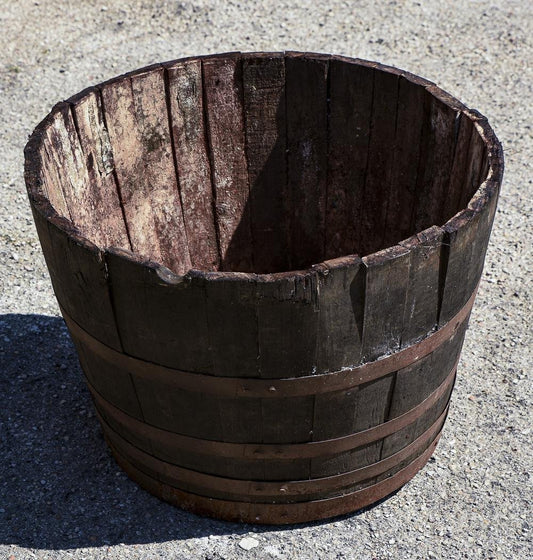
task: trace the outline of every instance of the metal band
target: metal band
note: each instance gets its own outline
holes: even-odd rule
[[[223,397],[242,397],[271,398],[303,396],[345,390],[387,375],[413,364],[432,352],[445,341],[453,336],[459,328],[468,318],[475,299],[476,289],[466,304],[447,324],[421,341],[403,349],[374,361],[335,372],[294,378],[274,379],[223,377],[179,370],[156,364],[121,353],[104,344],[89,334],[72,319],[61,306],[61,311],[72,336],[86,348],[117,368],[143,378],[172,387],[189,391],[213,394]]]
[[[266,501],[270,503],[285,503],[289,501],[301,501],[311,495],[325,495],[340,491],[353,485],[383,474],[410,458],[421,454],[440,433],[448,411],[448,405],[435,422],[413,442],[394,454],[373,464],[351,471],[332,476],[285,482],[269,482],[245,480],[216,476],[181,467],[156,458],[128,442],[111,428],[103,418],[98,414],[108,445],[150,477],[152,472],[162,482],[181,489],[203,495],[216,497],[216,493],[230,499],[259,502]]]
[[[196,514],[209,516],[231,521],[266,524],[285,524],[300,523],[322,519],[353,512],[386,497],[409,481],[425,464],[432,454],[438,442],[440,433],[424,452],[407,466],[391,476],[375,484],[346,495],[318,500],[286,504],[274,504],[231,501],[206,497],[183,491],[158,481],[142,472],[128,461],[116,449],[112,449],[116,461],[129,477],[153,494],[162,499]]]
[[[457,362],[441,385],[419,404],[407,412],[388,421],[363,431],[338,438],[328,440],[304,443],[282,444],[230,443],[196,438],[164,430],[147,424],[130,416],[108,402],[88,383],[97,409],[104,418],[110,418],[121,427],[125,433],[130,433],[134,437],[143,437],[163,447],[233,459],[269,459],[282,460],[314,458],[332,455],[355,449],[386,437],[413,423],[436,404],[445,393],[453,387]]]

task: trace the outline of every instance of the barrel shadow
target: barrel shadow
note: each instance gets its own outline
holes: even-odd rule
[[[63,320],[58,317],[30,314],[0,314],[0,388],[3,398],[0,410],[0,544],[13,544],[30,548],[54,550],[123,544],[137,544],[181,540],[211,535],[246,534],[253,529],[250,525],[225,522],[196,516],[165,503],[147,493],[129,479],[114,461],[103,438],[73,345]],[[258,533],[276,531],[276,527],[256,526],[253,530]],[[306,526],[320,525],[325,522],[314,522]]]

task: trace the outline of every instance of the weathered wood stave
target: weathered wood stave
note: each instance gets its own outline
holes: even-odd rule
[[[233,496],[212,509],[184,487],[174,492],[168,479],[152,478],[130,457],[144,453],[165,464],[236,480],[315,480],[364,469],[396,456],[422,437],[447,410],[451,384],[423,415],[391,434],[330,456],[234,460],[211,454],[170,450],[120,423],[101,407],[102,400],[140,424],[209,442],[296,446],[360,433],[404,415],[416,388],[418,404],[450,377],[460,353],[466,322],[418,363],[376,377],[356,389],[289,397],[229,397],[160,387],[103,358],[78,337],[76,328],[116,352],[190,375],[272,381],[332,375],[413,346],[446,328],[459,313],[467,316],[481,273],[503,171],[502,150],[487,121],[426,80],[390,67],[342,57],[296,53],[230,54],[157,64],[90,89],[56,106],[34,133],[26,149],[26,181],[37,228],[58,301],[67,320],[108,439],[118,461],[142,484],[164,498],[195,510],[234,519],[265,522],[293,522],[342,513],[375,501],[405,482],[405,473],[415,474],[405,456],[396,466],[365,481],[368,491],[353,487],[349,498],[335,497],[335,506],[304,505],[285,516],[265,504],[257,520],[256,510],[230,504],[252,499]],[[373,109],[350,115],[343,104],[355,99]],[[99,231],[97,205],[103,205],[112,226]],[[240,119],[218,120],[217,105],[237,111]],[[362,139],[347,127],[336,131],[344,115],[362,130]],[[418,132],[408,124],[420,117],[419,100],[427,116]],[[427,459],[431,444],[418,452],[416,471]],[[306,81],[320,83],[310,98],[303,93]],[[279,201],[268,197],[277,180],[281,183]],[[162,206],[170,191],[173,198],[171,214]],[[392,142],[387,142],[392,117],[397,121]],[[149,236],[141,215],[155,221]],[[173,412],[180,409],[196,415],[193,421]],[[261,240],[263,234],[274,246],[270,253]],[[125,133],[133,149],[120,148]],[[133,173],[141,177],[142,189],[131,181]],[[236,154],[232,162],[225,161],[225,150]],[[269,215],[281,224],[273,233]],[[296,266],[307,269],[294,272],[276,272]],[[300,200],[303,180],[310,191]],[[311,505],[321,496],[319,492],[308,496]],[[198,226],[198,205],[206,217]],[[390,477],[397,485],[383,484],[382,477]],[[270,501],[291,500],[281,493]],[[392,147],[398,151],[382,165]],[[417,149],[405,150],[409,138]],[[139,215],[138,204],[150,203]],[[388,97],[396,99],[395,114]],[[241,186],[228,191],[227,182]]]

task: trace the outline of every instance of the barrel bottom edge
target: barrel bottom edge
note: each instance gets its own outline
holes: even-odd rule
[[[159,481],[141,471],[124,457],[117,449],[108,443],[116,462],[130,478],[148,492],[168,503],[195,514],[227,521],[266,525],[283,525],[303,523],[321,520],[356,512],[366,507],[382,501],[405,485],[427,462],[436,448],[440,435],[439,433],[426,450],[408,465],[390,477],[375,484],[345,495],[336,497],[297,503],[279,504],[240,502],[202,496],[181,490]]]

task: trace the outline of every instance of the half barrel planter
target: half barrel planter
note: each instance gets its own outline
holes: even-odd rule
[[[95,86],[57,105],[33,133],[26,148],[26,182],[37,228],[56,296],[76,347],[106,440],[119,464],[141,486],[165,500],[200,514],[253,523],[294,523],[330,517],[372,504],[405,484],[426,463],[435,448],[445,420],[467,323],[481,274],[503,171],[502,150],[486,119],[428,81],[395,68],[345,57],[293,52],[213,55],[154,65]]]

